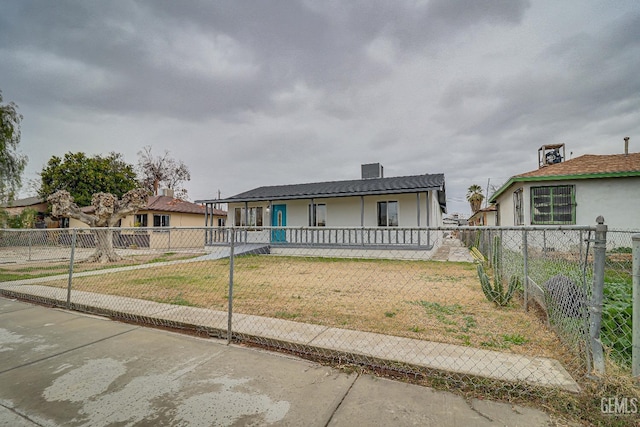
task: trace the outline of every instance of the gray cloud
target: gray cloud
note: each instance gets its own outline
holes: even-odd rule
[[[622,0],[610,8],[591,2],[437,0],[375,1],[315,1],[227,2],[189,1],[53,2],[6,0],[0,19],[0,86],[6,99],[16,101],[24,114],[22,147],[31,159],[28,178],[33,178],[50,156],[81,150],[91,153],[122,152],[131,164],[142,147],[150,144],[159,152],[167,148],[190,166],[193,178],[189,186],[192,198],[212,198],[219,187],[226,196],[260,185],[358,178],[360,163],[381,161],[388,175],[445,172],[452,211],[467,211],[464,195],[468,185],[506,178],[536,167],[536,149],[544,143],[563,141],[576,155],[591,152],[616,152],[620,138],[639,134],[640,92],[640,15],[634,0]]]

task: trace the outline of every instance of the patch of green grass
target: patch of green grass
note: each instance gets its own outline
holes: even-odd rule
[[[134,278],[129,282],[130,284],[141,285],[149,284],[150,285],[156,285],[160,286],[164,288],[175,288],[176,286],[188,283],[189,278],[185,276],[179,275],[175,275],[173,276],[151,277]]]
[[[481,342],[479,346],[485,347],[501,349],[508,349],[509,345],[501,341],[497,340],[493,337],[492,336],[489,340]]]
[[[63,272],[68,271],[69,268],[68,265],[53,265],[49,266],[43,266],[37,267],[37,270],[42,271],[58,271]],[[22,268],[15,269],[12,271],[19,272],[28,272],[33,271],[33,267],[24,267]]]
[[[457,324],[456,320],[449,318],[443,314],[439,313],[437,314],[436,315],[436,319],[442,323],[442,324],[449,325],[457,325]]]
[[[385,317],[390,318],[392,318],[396,316],[397,312],[393,311],[388,311],[384,313]]]
[[[508,343],[516,345],[522,345],[528,342],[529,340],[525,338],[525,337],[519,334],[503,334],[502,337],[505,343]]]
[[[464,324],[460,330],[463,332],[467,332],[471,329],[476,327],[477,323],[474,317],[472,316],[466,316],[463,318]]]
[[[274,314],[274,317],[284,319],[294,319],[300,316],[298,313],[291,313],[283,311],[279,311]]]
[[[632,248],[630,247],[616,247],[618,248],[614,248],[609,251],[611,253],[632,253]]]
[[[34,275],[26,274],[18,274],[14,273],[0,272],[0,282],[7,282],[11,281],[27,279],[31,278],[42,277],[47,276],[47,274]]]
[[[471,346],[471,340],[470,336],[465,334],[462,334],[455,337],[460,340],[461,340],[463,345],[467,346]]]
[[[418,326],[414,326],[409,329],[412,332],[419,333],[425,330],[424,329]]]
[[[157,299],[155,300],[156,302],[172,304],[173,305],[187,306],[196,307],[197,305],[192,303],[186,299],[184,298],[182,293],[179,294],[173,297],[161,299]]]
[[[443,305],[436,302],[432,302],[421,300],[410,303],[422,306],[429,314],[437,314],[437,313],[449,315],[460,314],[462,310],[462,306],[458,304],[448,305]]]

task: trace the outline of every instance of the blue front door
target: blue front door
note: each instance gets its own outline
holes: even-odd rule
[[[272,220],[272,234],[271,238],[272,242],[286,242],[286,235],[284,227],[286,227],[286,205],[282,204],[283,205],[273,205]]]

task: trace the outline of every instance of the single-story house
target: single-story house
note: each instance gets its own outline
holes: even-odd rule
[[[48,209],[48,202],[45,200],[38,197],[29,197],[27,198],[13,200],[7,203],[3,203],[0,207],[7,212],[9,216],[16,216],[21,215],[24,210],[31,209],[36,212],[35,228],[46,228],[46,224],[45,220]]]
[[[295,233],[286,231],[298,228],[377,228],[381,229],[438,227],[443,225],[443,215],[446,211],[445,174],[430,174],[394,177],[383,177],[383,167],[378,163],[361,166],[361,179],[259,187],[222,200],[204,200],[196,201],[210,207],[218,203],[226,203],[228,207],[227,227],[247,227],[256,228],[268,226],[276,227],[271,236],[271,243],[297,243]]]
[[[224,226],[227,216],[227,212],[213,207],[206,207],[202,205],[164,195],[149,197],[146,208],[140,210],[134,215],[129,215],[120,221],[121,228],[139,227],[148,228],[144,230],[123,230],[119,235],[122,241],[116,246],[127,246],[134,245],[139,247],[162,248],[178,248],[202,246],[205,240],[203,226],[205,219],[214,222],[216,226]],[[87,224],[75,219],[70,219],[64,226],[71,228],[88,228]],[[169,231],[169,227],[191,227],[194,229],[184,230],[173,230]],[[87,213],[94,211],[92,206],[82,208]]]
[[[498,212],[497,206],[493,204],[489,206],[481,209],[475,212],[468,220],[468,226],[497,226],[497,210]]]
[[[625,146],[625,153],[610,155],[585,155],[564,161],[557,159],[550,163],[541,163],[538,169],[511,177],[507,182],[490,197],[489,202],[497,204],[498,225],[505,226],[536,225],[594,225],[598,216],[602,215],[610,229],[640,229],[640,153],[629,153]]]

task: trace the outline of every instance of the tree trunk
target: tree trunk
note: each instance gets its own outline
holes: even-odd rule
[[[113,230],[109,227],[104,229],[94,229],[96,240],[96,250],[87,260],[87,262],[98,262],[103,263],[119,261],[122,259],[115,251],[113,245]]]

